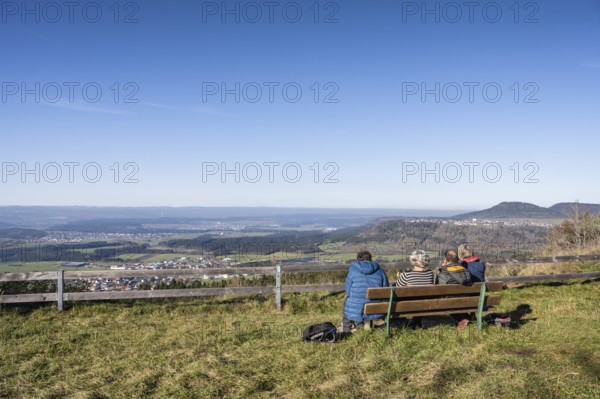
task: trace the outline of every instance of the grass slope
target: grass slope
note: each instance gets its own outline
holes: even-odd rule
[[[527,304],[532,312],[524,315],[520,329],[487,328],[481,336],[473,324],[458,332],[450,325],[424,330],[395,330],[392,339],[386,339],[383,330],[361,331],[336,344],[308,344],[300,341],[301,332],[306,325],[329,320],[339,322],[343,298],[341,294],[301,294],[285,296],[284,311],[275,310],[273,297],[178,300],[158,302],[75,303],[68,311],[59,313],[52,307],[5,307],[0,310],[0,398],[413,398],[597,398],[600,390],[600,315],[597,309],[600,282],[559,284],[537,284],[503,291],[500,311],[512,311]]]

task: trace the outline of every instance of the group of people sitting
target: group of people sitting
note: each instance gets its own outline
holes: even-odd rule
[[[467,244],[463,244],[456,250],[450,249],[445,252],[440,267],[436,269],[436,274],[430,267],[430,257],[424,250],[415,250],[409,258],[413,269],[397,273],[396,281],[392,283],[393,287],[430,285],[437,284],[467,284],[473,282],[485,282],[485,264],[479,257],[475,256],[473,251]],[[357,329],[363,328],[364,322],[380,318],[379,314],[367,316],[363,313],[364,306],[367,302],[366,293],[368,288],[390,286],[387,275],[377,262],[373,262],[371,253],[367,251],[360,251],[357,256],[357,260],[353,262],[349,269],[345,284],[346,298],[342,323],[342,332],[349,333],[353,327]],[[459,326],[469,323],[467,319],[461,315],[458,320]]]

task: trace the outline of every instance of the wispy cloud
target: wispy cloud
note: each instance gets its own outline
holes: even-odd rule
[[[144,103],[139,103],[142,105],[168,110],[184,112],[199,113],[220,116],[226,116],[228,115],[214,108],[206,106],[196,106],[188,108],[182,107],[178,107],[164,104],[143,102]]]
[[[217,110],[211,107],[203,106],[196,106],[191,109],[192,112],[208,114],[212,115],[223,116],[227,116],[227,114]]]
[[[177,107],[162,104],[154,103],[142,102],[141,105],[163,109],[178,111],[185,111],[184,109]]]
[[[599,69],[600,67],[600,61],[593,61],[589,62],[586,62],[582,63],[582,66],[586,68]]]
[[[107,108],[95,106],[96,105],[74,103],[63,101],[59,101],[55,103],[46,103],[46,104],[78,112],[86,112],[107,114],[120,115],[134,115],[134,113],[127,111],[116,109]]]

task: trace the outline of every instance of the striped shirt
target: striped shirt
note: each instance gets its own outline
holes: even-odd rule
[[[407,286],[434,285],[434,276],[432,270],[428,270],[421,271],[406,271],[401,273],[400,276],[396,282],[395,286]]]

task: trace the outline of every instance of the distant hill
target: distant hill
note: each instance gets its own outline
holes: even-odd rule
[[[566,203],[559,203],[547,208],[538,206],[530,203],[520,202],[501,202],[501,203],[485,210],[461,214],[451,217],[454,219],[510,219],[563,219],[568,216],[574,206],[578,205],[581,212],[587,210],[594,214],[600,212],[600,205],[596,204]]]
[[[576,205],[579,207],[579,211],[582,212],[588,211],[592,214],[598,214],[600,211],[600,204],[578,203],[569,202],[567,203],[558,203],[548,208],[548,209],[561,214],[561,215],[565,216],[569,215],[569,214]]]
[[[434,216],[447,217],[456,213],[456,210],[377,209],[358,208],[354,209],[314,208],[244,207],[104,207],[82,206],[0,206],[0,228],[11,227],[18,227],[44,229],[53,226],[66,225],[76,222],[91,220],[93,225],[97,219],[132,219],[157,220],[167,218],[183,218],[199,220],[225,220],[236,221],[242,219],[248,219],[275,220],[279,223],[307,224],[315,222],[330,224],[338,227],[365,223],[375,218],[389,216]]]
[[[2,221],[0,221],[0,228],[8,228],[16,226],[14,224]]]
[[[376,221],[366,229],[346,239],[346,247],[352,246],[356,248],[371,248],[380,255],[384,249],[390,254],[409,253],[416,249],[422,249],[442,254],[447,248],[456,247],[461,244],[468,243],[473,247],[479,256],[489,258],[521,256],[545,247],[548,228],[541,226],[528,224],[516,225],[499,223],[495,224],[486,224],[452,223],[445,219],[433,220],[417,220],[406,218],[393,220],[387,219]],[[373,246],[372,243],[384,244],[388,247]]]
[[[5,229],[0,229],[0,238],[5,239],[38,239],[43,237],[47,235],[46,232],[34,229],[18,228],[9,228]]]

